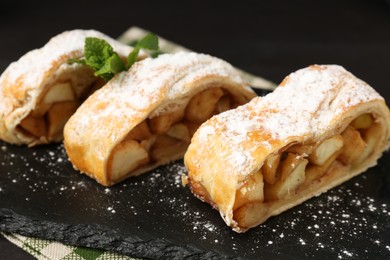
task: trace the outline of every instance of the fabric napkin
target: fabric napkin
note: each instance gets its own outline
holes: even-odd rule
[[[2,233],[2,235],[10,241],[30,254],[40,260],[84,260],[125,260],[136,259],[111,252],[90,248],[66,245],[58,242],[36,238],[28,237],[17,234]],[[257,76],[252,75],[244,71],[238,69],[241,75],[248,83],[251,87],[255,88],[271,90],[277,86],[272,82]],[[118,38],[118,40],[126,44],[130,44],[146,35],[149,32],[138,27],[131,27]],[[159,42],[160,50],[165,53],[173,53],[182,51],[189,52],[190,50],[163,38],[159,37]]]
[[[7,234],[3,233],[4,237],[13,243],[39,260],[135,260],[137,259],[125,256],[112,252],[105,251],[97,249],[82,247],[72,246],[67,245],[54,241],[22,236],[17,234]]]

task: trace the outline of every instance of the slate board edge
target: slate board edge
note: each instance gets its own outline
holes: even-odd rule
[[[91,225],[83,224],[72,225],[32,219],[22,216],[9,209],[0,208],[0,232],[12,233],[44,239],[58,241],[68,245],[88,247],[110,251],[133,257],[156,259],[239,259],[227,256],[224,256],[212,251],[206,252],[192,246],[184,245],[174,245],[160,239],[154,239],[145,241],[136,236],[126,237],[121,236],[116,232],[101,226],[90,224]]]

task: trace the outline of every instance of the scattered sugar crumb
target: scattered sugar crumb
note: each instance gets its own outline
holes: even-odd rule
[[[351,184],[350,189],[340,186],[331,190],[322,196],[316,197],[314,201],[307,201],[298,208],[293,209],[280,218],[288,221],[281,222],[277,216],[271,222],[267,222],[256,228],[255,233],[259,232],[261,236],[253,240],[254,245],[249,250],[255,253],[265,247],[276,248],[285,243],[292,243],[309,251],[313,249],[317,252],[325,251],[333,253],[334,258],[359,258],[362,251],[334,242],[340,240],[350,243],[356,238],[367,238],[368,245],[375,246],[382,253],[390,253],[390,245],[377,233],[384,228],[380,219],[372,220],[371,215],[381,218],[388,218],[390,214],[389,206],[382,200],[360,195],[355,192],[365,188],[365,179],[363,175],[359,179],[359,185]],[[229,246],[235,252],[241,252],[245,246],[236,238],[242,234],[225,237],[225,231],[229,229],[223,225],[221,219],[210,216],[218,214],[207,206],[199,210],[191,200],[195,200],[186,187],[181,186],[182,176],[187,173],[183,163],[172,163],[148,174],[139,179],[133,179],[117,186],[96,189],[96,203],[86,207],[84,210],[112,218],[120,212],[119,204],[126,205],[129,218],[141,218],[147,214],[155,214],[154,206],[162,203],[167,211],[161,213],[164,218],[178,219],[189,224],[184,227],[184,232],[194,233],[202,243],[212,243],[216,246]],[[64,164],[68,162],[62,148],[41,154],[35,151],[35,161],[26,164],[28,158],[20,158],[13,153],[7,154],[7,161],[3,161],[1,165],[17,164],[21,159],[27,166],[27,171],[16,176],[11,172],[5,172],[3,176],[8,182],[17,185],[24,185],[31,194],[41,191],[45,191],[56,196],[70,196],[91,187],[91,182],[86,178],[79,179],[76,175],[67,183],[56,182],[56,178],[36,179],[34,175],[42,176],[50,174],[69,177],[62,172]],[[124,201],[117,198],[123,192],[136,194],[140,192],[145,195],[145,201],[141,202],[132,200]],[[41,172],[39,167],[35,166],[41,162],[50,166],[50,172]],[[185,196],[178,197],[176,192],[179,188],[186,191]],[[24,197],[20,199],[34,202],[34,195]],[[7,192],[3,185],[0,192]]]

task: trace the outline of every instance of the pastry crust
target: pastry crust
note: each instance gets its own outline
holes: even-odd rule
[[[95,179],[103,185],[112,185],[130,176],[135,176],[172,161],[182,158],[192,135],[198,126],[214,114],[245,103],[255,96],[254,92],[246,85],[232,66],[224,61],[208,55],[192,53],[163,54],[154,59],[148,58],[133,65],[128,72],[123,72],[115,76],[109,83],[89,97],[70,119],[64,128],[64,143],[68,155],[75,168]]]
[[[0,77],[0,139],[10,143],[19,145],[26,144],[30,146],[62,141],[62,128],[71,113],[76,109],[79,104],[88,94],[89,90],[95,83],[97,88],[97,79],[90,68],[84,65],[67,63],[68,59],[75,59],[84,57],[84,42],[86,37],[95,37],[103,39],[109,42],[120,56],[125,57],[133,49],[99,32],[92,30],[74,30],[64,32],[54,37],[42,48],[33,50],[21,57],[18,61],[11,63]],[[53,104],[57,106],[49,113],[50,109]],[[54,110],[63,112],[59,114]],[[64,102],[64,104],[55,104]]]
[[[194,195],[210,204],[219,211],[226,224],[238,232],[243,232],[262,223],[267,219],[326,191],[365,171],[376,164],[377,160],[389,146],[389,132],[390,112],[383,99],[374,89],[338,65],[314,65],[290,74],[274,92],[264,97],[255,98],[247,104],[213,117],[201,126],[195,134],[184,158],[185,164],[188,170],[188,181]]]

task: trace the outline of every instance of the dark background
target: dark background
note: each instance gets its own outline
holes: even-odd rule
[[[17,1],[3,0],[0,4],[0,72],[4,70],[9,63],[17,59],[31,49],[41,47],[53,36],[65,30],[76,29],[96,29],[115,38],[131,26],[135,25],[144,28],[195,51],[210,54],[226,60],[235,66],[278,83],[289,73],[312,64],[340,64],[360,78],[366,81],[385,97],[389,103],[390,97],[389,81],[390,69],[390,2],[383,0],[338,0],[316,1],[310,0],[288,1],[238,1],[230,3],[226,1],[155,1],[122,1],[116,0],[104,1],[53,1],[49,3],[34,1]],[[4,238],[0,238],[0,259],[30,259],[28,255],[8,242]]]

